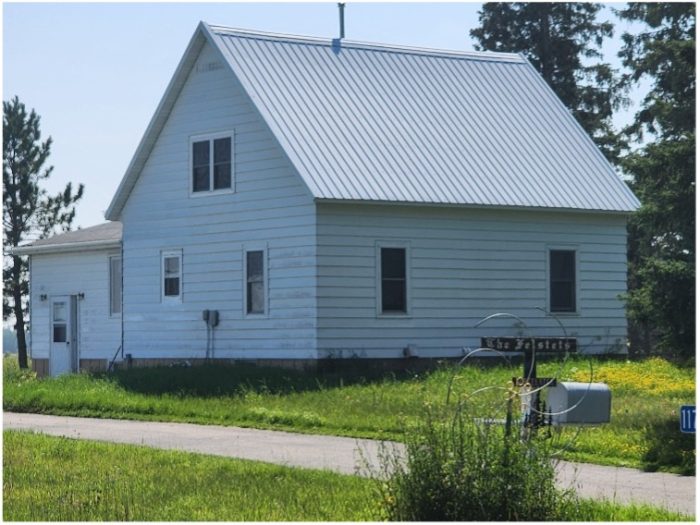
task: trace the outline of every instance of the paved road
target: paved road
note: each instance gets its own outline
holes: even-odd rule
[[[297,467],[325,469],[347,474],[368,475],[367,465],[376,471],[381,444],[371,440],[206,425],[83,418],[5,412],[4,417],[4,429],[29,430],[56,436],[141,445],[262,461]],[[564,487],[574,487],[581,496],[612,499],[620,502],[648,503],[691,515],[695,514],[695,477],[686,477],[663,473],[646,473],[633,469],[562,462],[558,472],[559,484]],[[401,446],[389,443],[390,448]]]

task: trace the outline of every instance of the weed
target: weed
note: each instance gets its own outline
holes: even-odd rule
[[[513,424],[512,408],[505,411],[505,424],[494,423],[491,419],[485,420],[472,404],[467,411],[461,404],[456,407],[426,407],[425,415],[406,437],[406,455],[394,453],[383,454],[379,488],[385,516],[392,521],[542,521],[562,518],[560,510],[568,505],[573,496],[555,487],[555,469],[549,440],[536,435],[522,440],[521,427]]]

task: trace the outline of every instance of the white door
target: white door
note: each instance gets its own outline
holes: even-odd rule
[[[51,319],[50,342],[50,372],[51,376],[55,376],[76,371],[76,358],[75,323],[75,310],[73,303],[75,302],[71,296],[57,296],[51,298]]]

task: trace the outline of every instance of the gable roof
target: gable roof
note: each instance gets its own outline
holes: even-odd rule
[[[445,51],[255,32],[200,24],[106,215],[116,219],[205,40],[212,44],[241,83],[316,200],[329,200],[514,207],[631,212],[639,206],[638,200],[527,59],[517,54]]]
[[[42,253],[53,253],[75,251],[82,251],[88,249],[119,247],[122,239],[122,222],[108,222],[99,225],[55,235],[51,237],[13,248],[11,252],[14,255],[30,255]]]

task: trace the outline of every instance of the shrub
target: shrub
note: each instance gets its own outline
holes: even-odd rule
[[[547,439],[534,435],[523,441],[520,426],[511,426],[475,419],[474,415],[458,409],[440,411],[429,408],[419,425],[407,433],[406,451],[401,454],[385,449],[381,459],[381,467],[384,480],[380,482],[381,504],[387,519],[394,521],[464,521],[485,520],[508,521],[512,520],[536,521],[566,519],[563,514],[573,501],[572,493],[559,491],[555,485],[555,468]]]

